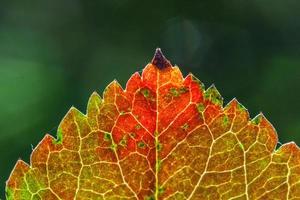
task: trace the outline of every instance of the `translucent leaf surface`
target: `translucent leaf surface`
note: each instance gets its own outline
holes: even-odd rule
[[[86,116],[72,107],[59,126],[56,140],[50,135],[45,136],[32,153],[29,165],[19,159],[6,185],[7,199],[26,200],[64,200],[74,199],[89,200],[102,199],[109,200],[115,199],[138,200],[174,199],[218,200],[216,199],[233,200],[300,199],[300,150],[294,143],[285,144],[275,150],[278,141],[276,132],[270,122],[261,114],[251,120],[247,111],[235,98],[224,107],[222,98],[214,85],[205,90],[202,83],[190,73],[184,79],[178,67],[173,67],[158,49],[151,63],[146,66],[141,74],[133,73],[124,90],[115,80],[105,89],[102,99],[97,93],[93,93],[89,100]]]

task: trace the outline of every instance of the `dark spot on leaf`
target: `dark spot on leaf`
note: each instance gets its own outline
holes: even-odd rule
[[[161,70],[167,68],[167,67],[171,67],[171,65],[170,61],[166,59],[162,52],[160,48],[157,48],[154,55],[153,59],[152,59],[151,63]]]

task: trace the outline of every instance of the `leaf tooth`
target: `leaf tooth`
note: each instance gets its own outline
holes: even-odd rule
[[[233,112],[244,111],[248,111],[235,97],[229,102],[228,102],[224,108],[224,111],[227,112]]]
[[[109,102],[110,103],[114,102],[116,94],[119,93],[125,92],[124,91],[124,90],[121,85],[120,85],[116,79],[114,79],[104,90],[103,94],[103,98],[105,102]]]
[[[78,112],[76,111],[80,112],[76,107],[72,105],[69,110],[68,112]]]
[[[160,48],[157,48],[155,52],[154,56],[151,62],[151,64],[156,66],[158,69],[162,70],[164,69],[172,66],[169,60],[167,59],[166,58],[163,54]]]
[[[250,121],[256,125],[257,125],[264,127],[270,127],[275,130],[273,126],[268,120],[263,113],[264,112],[259,112],[259,114],[258,114]]]
[[[27,163],[20,158],[19,157],[15,166],[16,167],[20,166],[21,167],[26,170],[28,168],[29,170],[30,167]]]
[[[191,80],[199,84],[201,89],[204,91],[205,90],[205,86],[202,82],[202,81],[199,80],[195,75],[190,72],[189,72],[185,79],[190,78],[191,78]]]
[[[117,88],[119,90],[124,91],[123,87],[121,85],[118,81],[119,80],[115,79],[112,81],[112,85],[113,83]]]
[[[208,87],[206,91],[215,91],[220,94],[216,87],[214,83],[212,84]]]
[[[88,102],[88,104],[93,103],[100,103],[102,100],[101,96],[95,91],[90,95]]]
[[[236,97],[235,97],[227,104],[232,103],[234,103],[236,105],[240,104]]]
[[[33,167],[37,166],[35,164],[43,162],[46,163],[49,151],[51,151],[55,149],[59,149],[62,147],[55,144],[60,144],[62,136],[61,138],[57,132],[57,138],[55,138],[51,135],[50,134],[46,134],[43,138],[35,147],[32,151],[31,155],[30,156],[30,163],[32,167]]]
[[[298,145],[293,141],[286,143],[281,146],[277,151],[277,152],[282,151],[288,151],[295,152],[299,152],[300,155],[300,149]]]
[[[102,102],[102,99],[100,95],[95,91],[90,95],[88,102],[87,109],[86,113],[87,111],[87,114],[93,110],[94,108],[95,110],[95,106],[99,107]]]
[[[30,169],[30,166],[20,158],[19,158],[16,163],[10,175],[8,180],[6,182],[7,187],[15,188],[20,189],[21,185],[22,185],[22,181],[25,181],[21,179],[20,178],[20,177],[24,177],[26,172]]]
[[[76,125],[79,121],[80,122],[84,120],[85,122],[87,118],[87,116],[83,114],[83,113],[73,106],[72,106],[63,118],[60,123],[58,127],[57,136],[57,138],[55,142],[57,144],[62,144],[65,136],[66,137],[72,136],[70,137],[75,140],[77,140],[73,137],[76,135],[76,137],[79,137],[80,131],[77,131],[75,130],[79,128],[75,125],[74,127],[74,122]],[[71,141],[69,141],[68,143],[70,146]],[[64,146],[65,144],[65,143],[63,144]]]
[[[47,135],[46,133],[44,137],[39,144],[37,146],[42,142],[45,141],[50,141],[54,139],[55,138],[51,135],[47,133]]]
[[[68,115],[69,114],[73,114],[74,117],[80,116],[81,117],[85,117],[85,113],[84,115],[80,110],[73,106],[72,105],[67,114]]]
[[[239,103],[236,98],[233,98],[232,100],[225,105],[224,110],[224,111],[229,112],[235,112],[238,104],[239,104]]]
[[[90,95],[92,96],[96,96],[100,97],[100,96],[97,91],[95,91]]]
[[[223,98],[213,83],[205,92],[204,94],[204,98],[208,100],[214,104],[218,105],[222,107],[223,105]]]
[[[141,76],[139,72],[135,72],[135,73],[131,75],[131,76],[127,82],[125,88],[126,91],[131,92],[135,92],[140,85],[141,80]]]
[[[255,116],[251,121],[253,124],[258,125],[261,123],[264,116],[262,112],[261,112]]]
[[[86,111],[89,123],[92,129],[96,130],[97,128],[98,130],[98,124],[97,117],[99,114],[102,103],[102,101],[103,101],[101,97],[97,92],[93,92],[88,101],[87,107],[87,111]]]
[[[271,152],[273,152],[275,149],[278,142],[278,136],[276,131],[272,124],[269,122],[262,112],[261,112],[251,120],[251,123],[259,128],[259,132],[258,141],[263,142],[261,143],[266,143],[267,149]]]

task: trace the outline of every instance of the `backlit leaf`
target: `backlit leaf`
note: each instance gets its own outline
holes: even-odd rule
[[[205,90],[202,83],[190,73],[184,79],[178,67],[173,67],[158,48],[153,59],[144,69],[142,74],[134,73],[124,89],[115,81],[108,85],[103,94],[103,100],[97,93],[93,93],[89,100],[86,116],[74,108],[70,109],[59,126],[56,139],[47,134],[32,152],[30,165],[21,160],[17,162],[6,185],[7,199],[23,200],[69,200],[73,199],[90,200],[100,199],[109,200],[115,199],[138,200],[178,200],[183,199],[194,200],[233,200],[300,199],[300,149],[293,143],[284,144],[275,151],[278,140],[275,130],[268,120],[261,114],[251,120],[247,111],[235,98],[223,108],[223,99],[214,85]]]

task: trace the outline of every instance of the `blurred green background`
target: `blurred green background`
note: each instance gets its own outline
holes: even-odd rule
[[[156,47],[161,47],[166,56],[175,64],[179,65],[185,75],[191,71],[208,86],[214,82],[227,103],[235,96],[248,109],[253,117],[261,110],[278,130],[280,142],[296,141],[300,145],[300,12],[300,1],[259,0],[247,1],[234,0],[230,1],[160,1],[121,0],[92,1],[76,0],[26,1],[0,0],[0,155],[0,197],[4,197],[5,181],[18,158],[29,161],[30,153],[47,132],[54,135],[61,119],[72,105],[84,112],[90,94],[95,90],[101,93],[107,84],[115,78],[124,86],[131,74],[143,68],[151,59]]]

